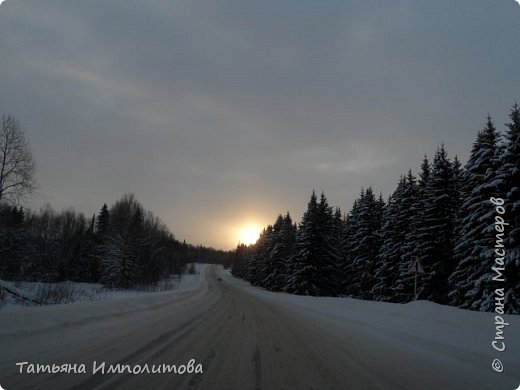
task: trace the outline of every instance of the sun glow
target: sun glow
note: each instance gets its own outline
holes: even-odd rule
[[[262,230],[259,226],[249,225],[248,226],[241,228],[239,232],[239,239],[240,243],[248,245],[254,244],[258,239],[261,231]]]

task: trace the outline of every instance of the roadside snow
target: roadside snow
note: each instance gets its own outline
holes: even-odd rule
[[[80,324],[107,317],[117,317],[140,311],[152,309],[168,304],[177,299],[192,296],[196,299],[199,294],[207,290],[207,286],[204,282],[203,277],[206,264],[196,264],[197,274],[192,275],[184,275],[174,290],[158,292],[120,291],[106,292],[97,296],[98,299],[84,300],[66,304],[31,306],[15,304],[7,304],[0,308],[0,337],[17,334],[29,334],[34,333],[58,326]],[[99,285],[80,284],[88,291],[92,291]]]
[[[347,339],[353,334],[366,336],[366,349],[373,348],[376,354],[380,346],[385,344],[406,349],[421,349],[425,352],[437,354],[440,359],[447,359],[463,366],[482,366],[482,370],[492,370],[491,363],[496,358],[500,358],[509,373],[520,373],[520,316],[506,315],[502,316],[509,325],[503,329],[506,348],[505,352],[497,352],[492,345],[496,337],[495,313],[476,312],[438,304],[426,301],[418,301],[405,304],[387,303],[346,298],[312,297],[270,292],[232,276],[229,271],[221,269],[218,273],[225,281],[239,287],[248,293],[273,306],[281,307],[283,312],[337,336]]]
[[[148,289],[142,289],[138,290],[132,289],[128,290],[124,289],[116,290],[105,288],[102,284],[96,283],[84,283],[67,281],[56,283],[24,282],[17,282],[0,280],[0,288],[7,290],[4,295],[3,299],[0,299],[0,310],[5,310],[6,306],[19,305],[52,304],[68,304],[80,301],[98,301],[127,298],[141,296],[146,294],[167,291],[182,288],[187,288],[199,278],[195,275],[183,275],[180,282],[176,276],[160,281],[157,286],[152,286]],[[202,264],[195,264],[196,273],[200,274],[204,267]]]

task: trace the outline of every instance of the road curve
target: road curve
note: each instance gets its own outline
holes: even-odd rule
[[[490,382],[471,367],[466,370],[450,369],[450,359],[440,359],[438,354],[428,352],[416,355],[391,343],[385,344],[383,339],[367,339],[368,333],[354,333],[346,338],[329,329],[323,329],[314,321],[286,313],[281,306],[274,305],[219,277],[216,266],[205,267],[203,288],[176,296],[175,300],[161,302],[152,307],[125,311],[92,319],[44,329],[32,334],[14,333],[0,339],[0,384],[7,390],[30,389],[71,389],[75,390],[118,389],[160,390],[164,389],[215,390],[300,390],[304,389],[325,390],[373,390],[464,389],[492,389]],[[92,374],[92,362],[105,362],[107,366],[118,364],[140,365],[185,364],[191,359],[202,365],[203,373],[169,374]],[[15,363],[24,361],[43,364],[84,363],[87,368],[87,374],[37,374],[19,373]]]

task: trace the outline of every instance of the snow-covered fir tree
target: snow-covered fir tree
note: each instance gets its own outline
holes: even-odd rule
[[[427,187],[431,174],[431,165],[426,154],[422,161],[420,168],[419,176],[409,211],[409,227],[403,243],[403,252],[398,276],[393,288],[398,302],[406,302],[413,299],[413,278],[410,277],[409,269],[413,260],[417,255],[417,250],[419,243],[419,239],[420,229],[423,223],[424,204],[428,193]]]
[[[454,201],[454,208],[459,211],[456,214],[456,224],[458,224],[461,215],[460,210],[462,206],[462,196],[464,185],[464,170],[460,161],[457,155],[455,155],[452,165],[453,184],[452,188],[452,192],[451,196],[453,197]]]
[[[509,115],[510,121],[506,124],[507,128],[504,149],[500,159],[500,166],[497,176],[496,184],[497,196],[504,199],[505,214],[503,216],[509,225],[504,233],[503,240],[504,247],[506,254],[504,259],[505,265],[504,275],[505,281],[500,287],[504,289],[505,296],[504,303],[507,312],[516,314],[520,313],[520,106],[515,103]]]
[[[336,249],[337,254],[340,260],[340,267],[341,265],[341,259],[343,259],[344,254],[343,241],[346,225],[346,218],[344,217],[340,208],[336,207],[334,211],[334,224],[333,222],[334,230],[334,244],[333,244]],[[341,278],[341,276],[338,277]]]
[[[289,213],[284,216],[279,215],[273,227],[273,236],[267,262],[265,266],[265,277],[262,284],[265,288],[274,291],[281,291],[286,286],[288,277],[287,272],[288,262],[293,253],[295,244],[296,228],[293,223]]]
[[[328,204],[326,197],[323,193],[319,203],[314,191],[304,214],[296,236],[295,253],[291,258],[289,268],[290,274],[285,291],[300,295],[329,296],[337,295],[339,289],[334,276],[337,272],[338,260],[337,249],[334,245],[334,221],[332,209]]]
[[[250,259],[251,255],[252,246],[248,246],[244,244],[239,244],[233,254],[232,265],[232,269],[231,271],[234,276],[244,279],[244,280],[248,280],[248,260]]]
[[[448,295],[447,280],[454,268],[454,259],[453,255],[454,243],[454,229],[456,221],[457,209],[456,181],[454,177],[453,165],[450,161],[443,144],[437,151],[435,155],[430,176],[426,182],[424,197],[422,205],[423,209],[416,235],[416,248],[414,253],[425,268],[426,274],[422,277],[418,289],[418,297],[440,303],[445,303]]]
[[[101,262],[101,275],[100,282],[108,287],[115,288],[127,288],[132,286],[135,282],[136,271],[137,269],[134,254],[131,249],[131,246],[127,237],[119,233],[115,233],[108,236],[103,245],[103,256]]]
[[[350,237],[348,246],[346,276],[347,284],[344,294],[363,299],[370,299],[372,290],[374,286],[374,279],[376,263],[376,259],[380,249],[381,241],[380,233],[383,209],[384,207],[382,199],[377,200],[374,195],[372,188],[368,187],[365,191],[362,191],[357,203],[355,212],[351,216]]]
[[[110,219],[110,214],[108,208],[108,207],[105,203],[101,209],[96,219],[96,223],[95,230],[96,234],[101,237],[107,234],[108,232],[109,225]]]
[[[456,270],[449,278],[450,292],[450,304],[476,310],[489,310],[493,300],[494,288],[492,279],[493,275],[489,262],[493,257],[494,247],[493,208],[488,200],[497,193],[492,184],[495,180],[498,166],[497,153],[500,136],[494,126],[489,116],[485,128],[480,131],[474,144],[463,174],[463,181],[461,198],[460,219],[457,230],[457,236],[455,250],[455,257],[458,263]]]
[[[272,249],[274,238],[274,233],[273,226],[269,225],[263,230],[254,246],[250,267],[250,273],[249,280],[252,285],[265,287],[264,281],[268,275],[272,270],[270,265],[271,265],[270,253]]]
[[[340,239],[338,229],[341,229],[341,212],[338,208],[333,212],[333,208],[329,205],[324,193],[322,193],[318,207],[321,224],[320,223],[323,239],[322,246],[324,272],[327,278],[327,283],[334,296],[339,294],[341,289],[341,277],[339,270],[341,259],[340,255],[341,251],[340,247],[338,246]]]
[[[413,216],[413,211],[412,207],[417,190],[415,178],[409,170],[408,176],[402,176],[395,191],[391,196],[386,207],[383,216],[382,228],[381,232],[382,240],[382,244],[378,256],[375,277],[376,281],[372,293],[374,299],[386,301],[402,301],[406,300],[406,296],[402,296],[401,286],[405,280],[410,278],[407,267],[407,262],[403,245],[407,235],[410,231],[410,227]]]
[[[342,255],[340,266],[341,286],[341,295],[348,295],[351,293],[350,288],[353,282],[354,270],[353,268],[352,249],[356,244],[353,238],[356,228],[357,215],[359,210],[358,203],[358,199],[355,199],[351,209],[346,216],[343,230],[343,234],[341,243],[340,252]],[[362,187],[360,195],[361,199],[364,195],[364,190]]]
[[[159,280],[161,273],[161,267],[159,255],[165,248],[163,244],[172,240],[166,231],[161,222],[149,214],[145,215],[142,205],[131,195],[125,195],[109,210],[109,217],[108,233],[100,237],[99,259],[101,278],[101,282],[109,286],[128,288],[139,285],[152,284]],[[102,209],[101,215],[105,214]]]

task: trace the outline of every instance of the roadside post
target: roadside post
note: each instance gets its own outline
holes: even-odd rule
[[[417,299],[417,285],[418,277],[419,275],[423,275],[425,272],[423,267],[419,260],[419,256],[415,256],[413,257],[412,258],[412,263],[410,266],[409,271],[410,273],[414,273],[414,299],[412,300],[416,301]]]

